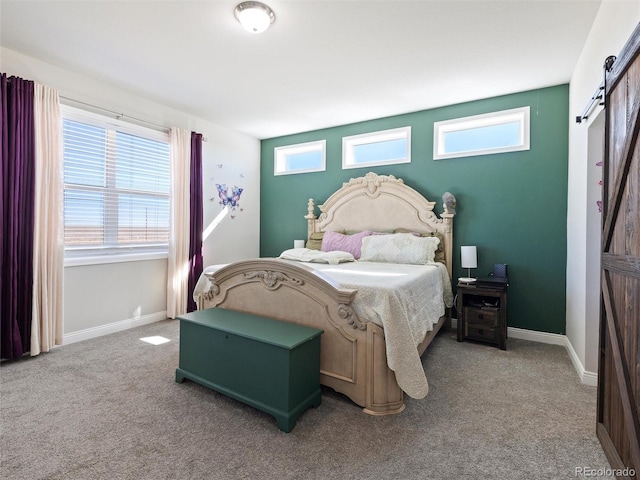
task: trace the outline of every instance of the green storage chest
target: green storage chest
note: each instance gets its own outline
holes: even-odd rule
[[[287,433],[294,427],[297,419],[310,406],[317,407],[321,404],[320,375],[320,338],[322,330],[221,308],[211,308],[178,316],[180,327],[179,367],[176,371],[176,382],[181,383],[186,378],[236,399],[276,417],[279,429]]]

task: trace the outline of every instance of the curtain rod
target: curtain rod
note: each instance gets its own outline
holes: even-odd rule
[[[144,123],[152,126],[165,132],[169,132],[170,128],[163,125],[158,124],[142,119],[96,105],[78,100],[68,97],[60,95],[60,99],[63,99],[71,102],[88,106],[92,108],[101,110],[112,114],[116,116],[116,119],[127,118],[135,121],[140,123]],[[208,140],[203,136],[201,141],[205,142]]]
[[[169,128],[163,125],[158,124],[142,119],[134,117],[129,115],[96,105],[64,96],[60,95],[60,98],[71,102],[91,107],[92,108],[101,110],[105,112],[108,112],[116,116],[116,119],[126,118],[153,126],[164,131],[169,131]]]

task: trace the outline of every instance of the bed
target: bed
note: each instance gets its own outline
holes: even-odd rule
[[[420,399],[428,393],[428,385],[420,357],[442,326],[450,322],[453,224],[455,212],[450,202],[445,203],[440,217],[434,213],[435,202],[430,202],[399,178],[370,173],[345,183],[319,207],[320,215],[316,216],[315,200],[309,199],[306,214],[308,246],[324,235],[362,235],[363,257],[357,261],[318,263],[279,258],[260,258],[207,267],[200,278],[193,293],[198,309],[222,307],[315,327],[324,331],[321,341],[321,383],[347,396],[368,414],[383,415],[398,413],[405,409],[404,394]],[[423,238],[439,246],[434,261],[425,265],[382,263],[376,261],[371,245],[383,245],[392,238],[423,244]],[[425,299],[431,304],[428,312],[420,302]],[[408,325],[398,319],[407,316]]]

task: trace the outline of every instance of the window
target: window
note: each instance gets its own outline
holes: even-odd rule
[[[434,160],[461,157],[519,151],[530,149],[529,130],[529,123],[530,107],[513,109],[434,123]]]
[[[326,167],[325,151],[326,147],[326,140],[322,140],[299,144],[279,147],[274,148],[274,175],[281,175],[324,171]]]
[[[343,138],[343,169],[355,168],[403,163],[411,163],[411,126],[346,137]]]
[[[64,237],[66,257],[86,257],[142,253],[167,253],[169,237],[169,204],[170,180],[169,163],[170,153],[167,134],[64,106],[63,111],[64,202]]]

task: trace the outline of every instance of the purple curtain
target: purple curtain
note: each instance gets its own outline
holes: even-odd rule
[[[195,285],[203,270],[202,242],[203,224],[203,205],[202,182],[202,134],[192,132],[191,139],[190,180],[190,230],[189,253],[188,297],[187,302],[187,312],[191,312],[196,309],[196,305],[191,294],[194,291]]]
[[[7,78],[6,74],[1,73],[0,123],[1,137],[0,221],[2,228],[0,239],[0,356],[5,359],[17,358],[30,349],[32,310],[33,268],[34,205],[35,201],[35,130],[33,112],[34,82],[14,77]]]

